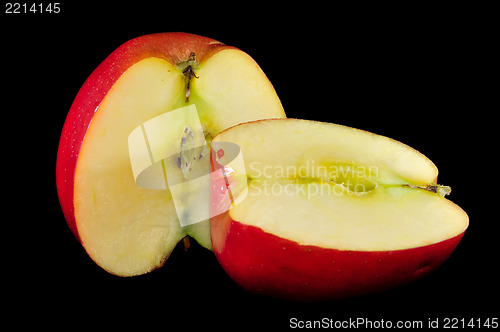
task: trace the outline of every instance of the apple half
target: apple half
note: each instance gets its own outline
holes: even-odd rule
[[[177,243],[186,236],[192,236],[203,246],[211,248],[208,220],[188,227],[180,226],[169,190],[157,190],[141,188],[134,182],[127,143],[129,134],[138,126],[150,119],[169,111],[193,104],[196,106],[206,141],[228,127],[250,120],[285,117],[284,111],[273,87],[255,61],[244,52],[211,39],[186,33],[163,33],[138,37],[122,45],[100,64],[83,85],[73,102],[62,131],[57,158],[57,190],[62,209],[69,226],[94,261],[108,272],[121,276],[131,276],[146,273],[162,265]],[[180,139],[172,144],[182,144]]]
[[[397,141],[371,133],[335,124],[293,119],[274,119],[241,124],[219,133],[213,140],[212,148],[219,142],[232,142],[240,147],[245,166],[240,169],[228,169],[221,157],[225,154],[222,149],[212,151],[212,166],[214,170],[225,167],[224,176],[212,176],[211,207],[227,203],[228,196],[221,193],[232,189],[232,208],[211,219],[211,226],[213,250],[223,268],[238,285],[253,292],[294,300],[322,300],[348,297],[391,288],[417,279],[435,269],[448,258],[461,239],[468,225],[468,216],[462,209],[444,197],[450,188],[435,184],[438,173],[436,166],[421,153]]]

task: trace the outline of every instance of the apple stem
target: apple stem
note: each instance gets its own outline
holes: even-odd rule
[[[189,249],[190,245],[190,243],[189,236],[185,236],[183,239],[184,250],[187,251]]]
[[[188,60],[179,64],[178,66],[182,71],[182,73],[185,77],[185,90],[186,102],[190,101],[189,100],[190,92],[191,79],[194,78],[192,77],[199,78],[196,74],[196,69],[198,65],[196,58],[196,54],[193,52],[191,52]]]
[[[436,183],[433,183],[425,185],[418,186],[420,185],[413,185],[407,184],[403,186],[415,189],[421,189],[426,190],[430,192],[439,194],[440,196],[444,197],[450,194],[451,192],[451,187],[442,185],[434,184]]]

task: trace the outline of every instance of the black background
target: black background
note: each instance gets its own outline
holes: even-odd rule
[[[76,325],[157,327],[167,330],[180,324],[187,330],[198,327],[239,330],[245,327],[287,329],[290,318],[313,320],[325,317],[341,320],[360,317],[396,321],[401,319],[422,320],[451,317],[471,319],[498,317],[498,216],[494,211],[497,192],[498,143],[495,113],[499,106],[489,104],[497,77],[490,62],[495,39],[490,36],[492,25],[485,8],[422,8],[367,7],[341,8],[310,3],[273,7],[255,3],[210,4],[203,6],[189,2],[160,4],[146,1],[106,4],[66,1],[61,3],[61,14],[5,14],[2,6],[1,31],[2,100],[5,190],[3,274],[9,277],[4,283],[3,299],[11,313],[25,313],[22,319],[12,315],[21,326],[30,323],[51,327]],[[379,294],[325,303],[293,303],[252,295],[240,289],[226,276],[213,255],[195,244],[186,252],[179,245],[163,267],[149,274],[132,278],[120,278],[107,273],[93,263],[67,227],[58,202],[55,184],[55,163],[59,136],[67,113],[76,94],[87,77],[113,50],[128,40],[146,33],[181,31],[203,35],[242,49],[254,58],[274,85],[288,116],[343,124],[390,137],[412,146],[433,160],[440,170],[439,182],[452,187],[451,199],[469,214],[470,226],[454,254],[433,274],[412,284]]]

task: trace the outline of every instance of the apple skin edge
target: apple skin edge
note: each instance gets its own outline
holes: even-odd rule
[[[438,268],[452,253],[459,243],[465,232],[443,241],[430,245],[408,249],[389,251],[351,251],[326,248],[310,245],[305,245],[268,233],[257,227],[244,224],[231,218],[229,210],[210,219],[213,250],[221,266],[236,284],[250,292],[282,299],[296,301],[321,301],[343,299],[391,289],[411,282],[427,275]],[[232,187],[223,178],[211,176],[210,206],[219,204],[226,199],[225,190]],[[212,170],[223,167],[211,157]],[[213,149],[211,156],[216,156]]]
[[[94,71],[85,82],[79,91],[72,104],[63,127],[57,154],[56,169],[56,183],[59,200],[65,218],[69,227],[78,240],[81,241],[76,224],[74,212],[74,179],[77,162],[80,150],[90,123],[99,106],[113,85],[126,70],[136,63],[146,58],[155,57],[167,60],[175,64],[188,60],[190,53],[195,52],[199,63],[214,54],[224,49],[234,49],[234,47],[227,46],[213,39],[186,33],[158,33],[135,38],[123,44],[107,57]]]

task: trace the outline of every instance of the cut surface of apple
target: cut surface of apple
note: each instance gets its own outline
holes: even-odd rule
[[[58,154],[58,193],[69,224],[93,260],[107,271],[120,276],[131,276],[148,272],[162,265],[177,243],[187,235],[193,236],[203,247],[211,248],[208,221],[186,227],[180,226],[169,190],[143,189],[135,183],[129,157],[128,136],[137,126],[161,114],[192,104],[196,106],[207,142],[221,130],[245,121],[285,116],[281,104],[272,86],[253,59],[244,52],[207,38],[186,34],[173,33],[144,36],[127,43],[116,51],[95,71],[100,73],[89,78],[76,99],[64,128]],[[94,90],[105,89],[111,79],[116,80],[95,109],[91,109]],[[106,77],[112,67],[121,64],[125,67],[118,77]],[[80,117],[87,117],[88,127],[78,126]],[[80,146],[66,147],[76,138],[82,140]],[[182,137],[172,139],[171,144],[180,145]],[[70,160],[76,155],[76,163],[73,167]],[[166,126],[165,132],[175,130]],[[129,61],[135,57],[138,61]]]
[[[363,131],[334,124],[292,119],[277,119],[252,122],[232,127],[215,137],[214,142],[231,142],[240,146],[245,165],[243,170],[236,170],[226,178],[230,184],[240,172],[246,172],[247,187],[244,199],[240,200],[225,214],[212,219],[212,241],[216,255],[229,274],[240,284],[249,288],[293,297],[294,292],[310,297],[341,294],[348,288],[362,292],[375,282],[382,288],[385,270],[363,269],[363,264],[357,266],[355,274],[345,274],[346,270],[355,268],[344,257],[345,253],[357,253],[363,263],[372,262],[374,252],[379,254],[376,259],[385,262],[399,256],[391,253],[399,252],[410,265],[395,261],[391,268],[407,277],[422,268],[434,259],[440,262],[449,255],[468,226],[468,218],[465,212],[443,196],[449,188],[435,184],[438,173],[436,166],[421,153],[395,140]],[[344,262],[349,266],[336,265],[333,272],[331,263],[324,267],[324,261],[315,268],[300,268],[306,260],[316,261],[311,251],[317,254],[320,248],[325,261]],[[288,273],[279,268],[269,268],[270,274],[254,272],[260,267],[271,264],[269,256]],[[349,275],[350,281],[336,279],[337,286],[325,281],[325,273],[333,278]],[[283,294],[282,286],[298,275],[298,284],[290,285],[289,294]],[[318,289],[307,294],[301,294],[301,289],[316,282]],[[284,258],[288,253],[292,254],[291,247],[298,247],[293,260]],[[237,240],[237,233],[253,234]],[[271,249],[264,243],[281,243]],[[391,276],[385,283],[398,284]],[[219,204],[214,193],[211,204]],[[275,281],[281,272],[283,280]],[[427,248],[423,256],[421,248]]]

